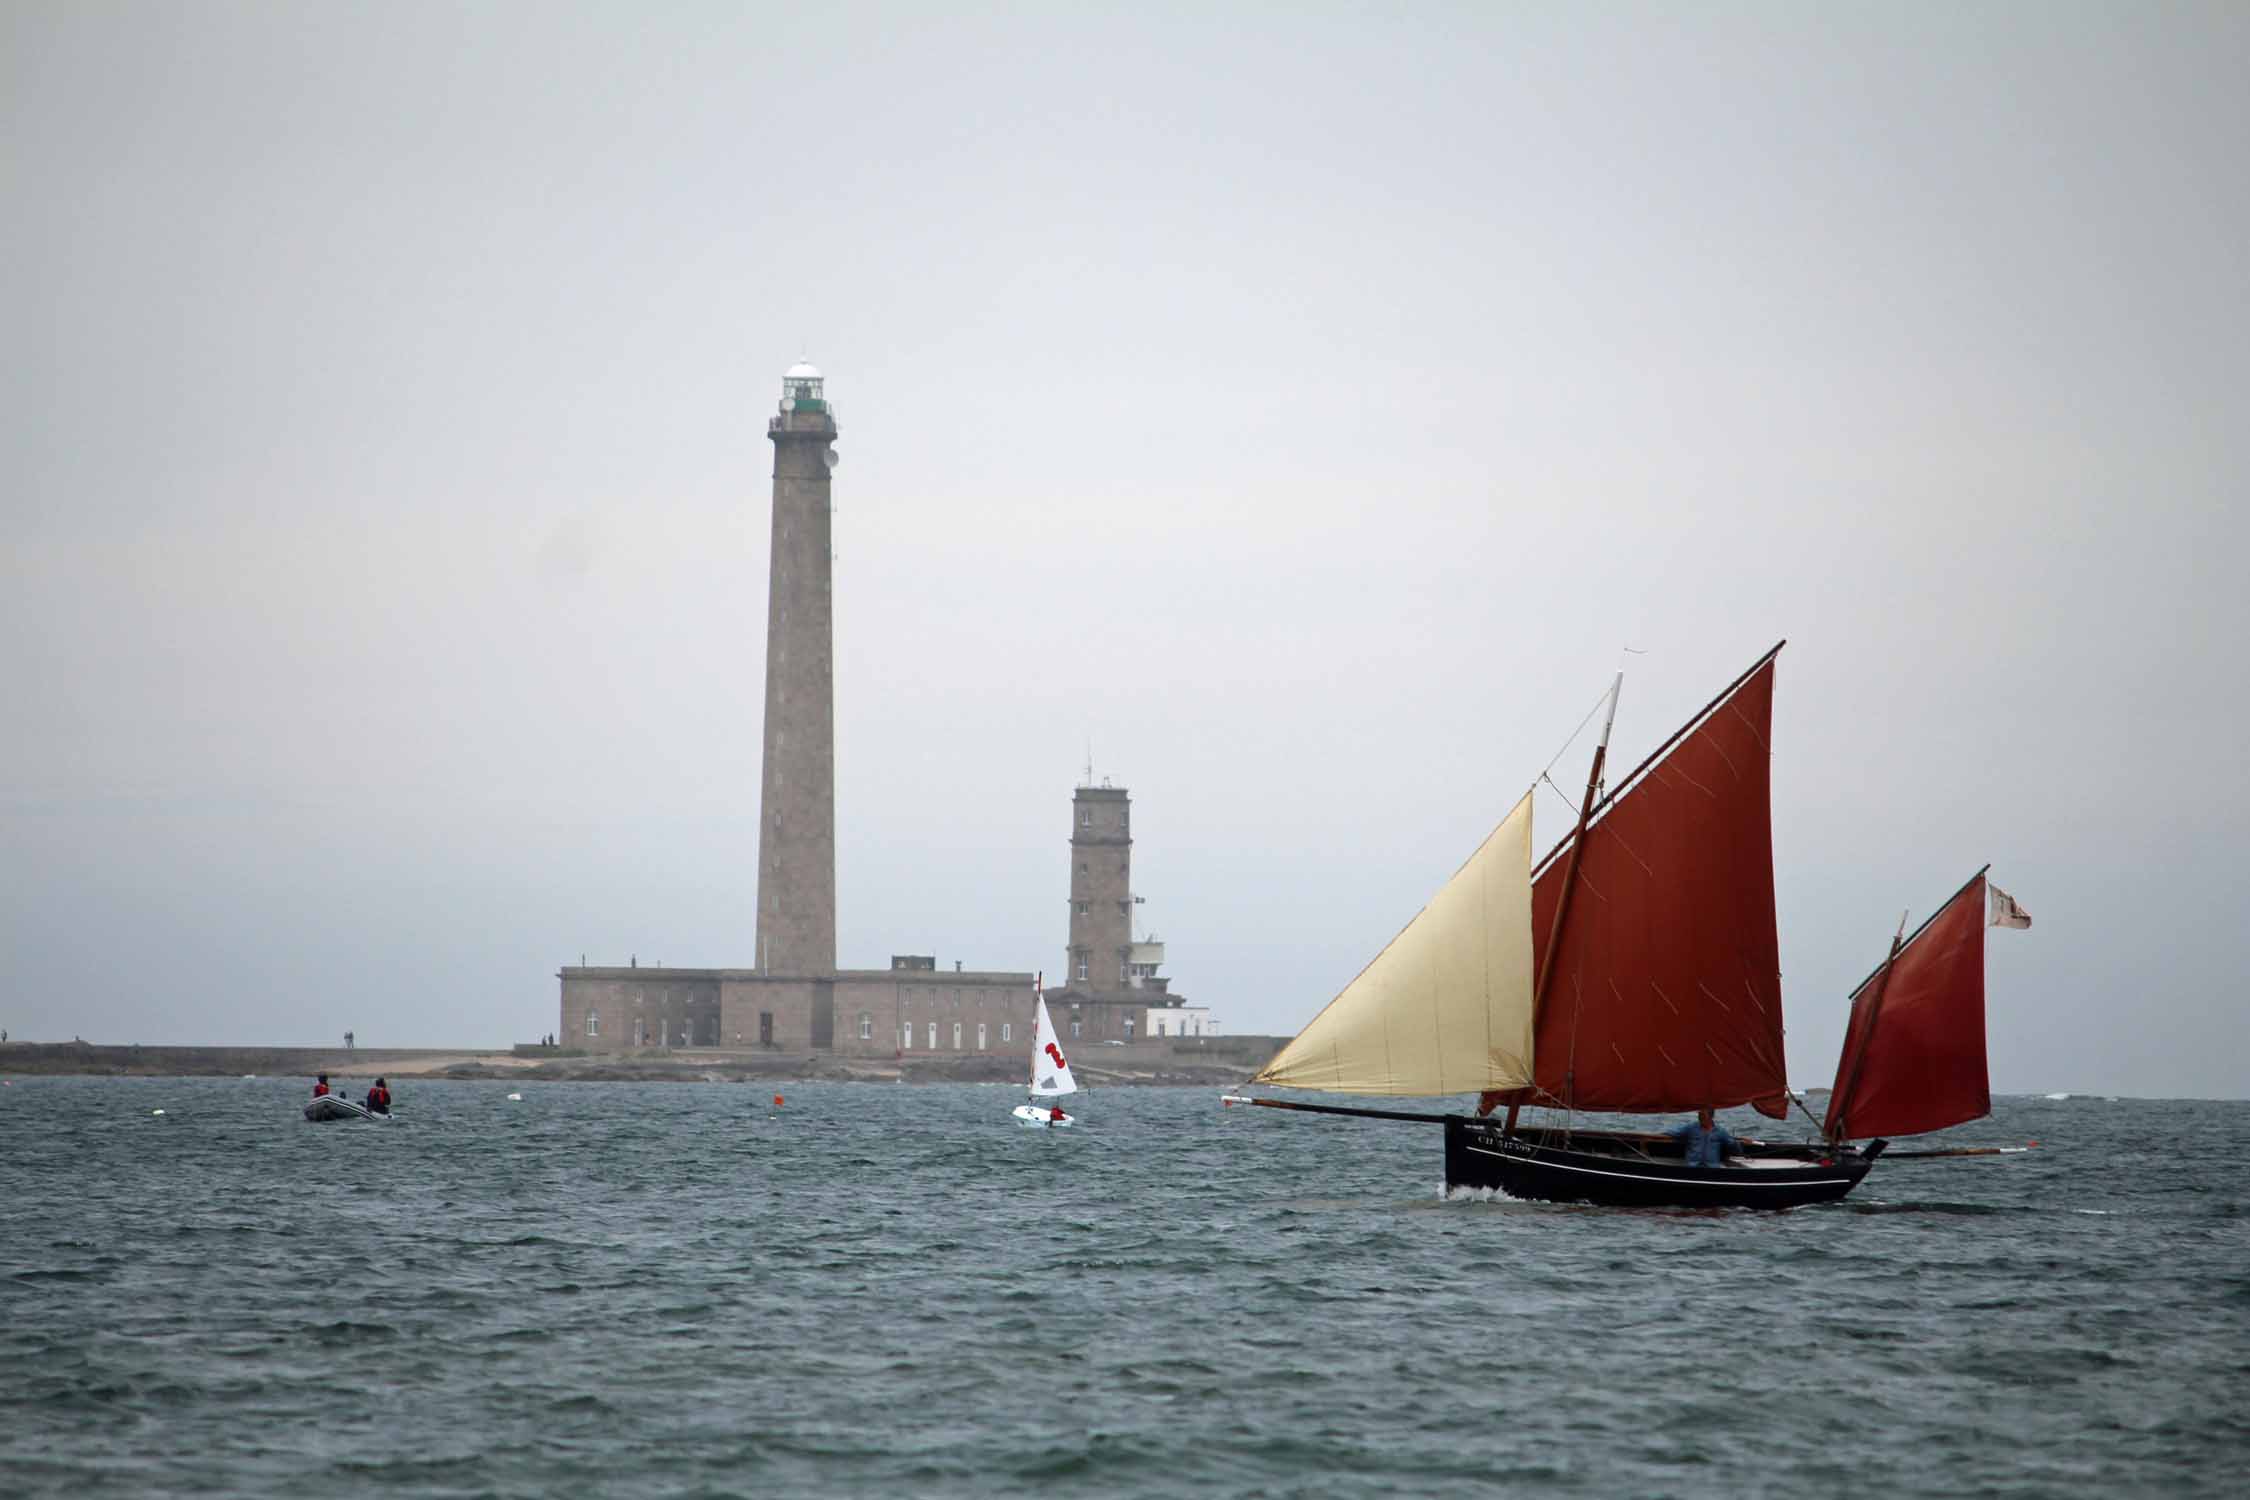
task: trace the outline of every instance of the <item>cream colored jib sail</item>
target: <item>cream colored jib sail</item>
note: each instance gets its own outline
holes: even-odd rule
[[[1530,868],[1532,804],[1528,794],[1422,911],[1253,1081],[1265,1084],[1350,1093],[1426,1096],[1518,1088],[1532,1081],[1533,977]]]

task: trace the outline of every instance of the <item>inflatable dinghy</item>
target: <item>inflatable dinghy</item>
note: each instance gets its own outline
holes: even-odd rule
[[[388,1113],[371,1111],[361,1104],[353,1102],[337,1094],[317,1096],[306,1103],[303,1110],[304,1118],[310,1122],[324,1122],[342,1120],[388,1121],[392,1118]]]

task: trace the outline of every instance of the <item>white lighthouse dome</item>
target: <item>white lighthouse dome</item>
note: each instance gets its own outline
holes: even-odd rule
[[[786,380],[819,380],[823,378],[822,373],[817,367],[806,361],[800,361],[789,368],[785,374]]]

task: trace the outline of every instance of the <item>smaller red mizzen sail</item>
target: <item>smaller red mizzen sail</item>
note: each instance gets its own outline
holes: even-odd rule
[[[1982,870],[1852,994],[1852,1011],[1824,1126],[1832,1139],[1925,1134],[1990,1114],[1985,1025],[1985,941],[1988,884]]]

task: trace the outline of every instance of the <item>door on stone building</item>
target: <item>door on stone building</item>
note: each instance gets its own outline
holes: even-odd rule
[[[811,1045],[817,1050],[831,1050],[834,1045],[834,1009],[833,984],[826,982],[819,982],[814,985],[810,1023]]]
[[[769,1011],[759,1012],[758,1039],[760,1046],[769,1047],[773,1046],[773,1014]]]

